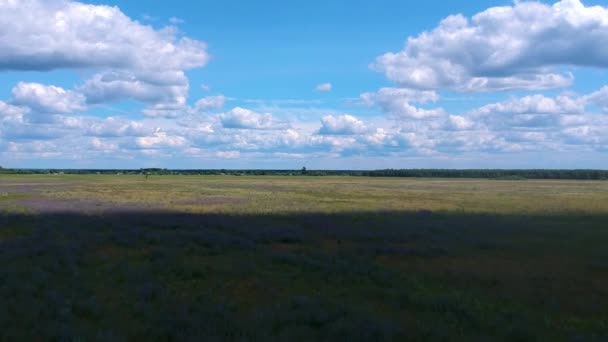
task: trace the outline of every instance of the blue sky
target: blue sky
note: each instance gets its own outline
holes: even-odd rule
[[[608,87],[608,2],[564,0],[558,2],[504,1],[425,1],[417,4],[403,1],[134,1],[0,0],[0,165],[5,167],[118,168],[160,167],[179,168],[285,168],[352,169],[441,167],[450,168],[608,168]]]

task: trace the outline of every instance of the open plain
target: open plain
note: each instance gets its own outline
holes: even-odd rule
[[[608,181],[370,178],[362,177],[188,176],[24,175],[0,175],[0,325],[7,340],[201,340],[360,340],[522,340],[557,340],[598,341],[608,339]]]

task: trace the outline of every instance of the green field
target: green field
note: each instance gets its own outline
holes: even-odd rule
[[[603,341],[608,339],[608,181],[587,181],[379,178],[354,177],[192,176],[144,176],[0,175],[0,323],[2,340],[201,340],[269,341],[358,340],[406,340]]]

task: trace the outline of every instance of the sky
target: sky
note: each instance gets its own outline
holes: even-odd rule
[[[132,168],[155,167],[182,169],[219,168],[316,169],[451,168],[608,168],[608,1],[454,1],[348,0],[172,1],[98,0],[85,2],[62,0],[0,0],[0,166],[18,168]]]

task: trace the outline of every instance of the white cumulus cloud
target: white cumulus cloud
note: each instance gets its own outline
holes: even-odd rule
[[[66,69],[94,71],[94,75],[75,90],[84,95],[88,104],[94,104],[133,99],[151,106],[145,114],[152,116],[176,116],[175,106],[184,106],[188,94],[189,82],[183,71],[206,65],[209,59],[205,43],[185,37],[180,37],[174,26],[158,29],[140,23],[128,17],[117,7],[87,4],[75,1],[22,0],[18,1],[0,1],[0,70],[27,70],[44,71]],[[65,111],[70,110],[59,105],[57,109]],[[46,109],[49,104],[40,103]],[[171,110],[163,109],[170,106]]]
[[[180,70],[203,66],[208,60],[205,43],[187,38],[178,38],[175,30],[170,28],[158,30],[133,20],[127,16],[116,7],[88,4],[72,1],[20,0],[21,1],[0,1],[0,70],[39,70],[97,68],[105,68],[135,70]]]
[[[608,67],[608,10],[601,6],[585,6],[578,0],[563,0],[552,5],[531,1],[516,1],[514,5],[490,8],[469,18],[459,15],[448,16],[433,30],[408,39],[403,50],[396,53],[387,53],[377,58],[373,67],[401,86],[419,89],[435,89],[448,88],[464,91],[484,91],[514,89],[534,90],[561,87],[571,84],[573,77],[570,73],[560,73],[558,66]]]

